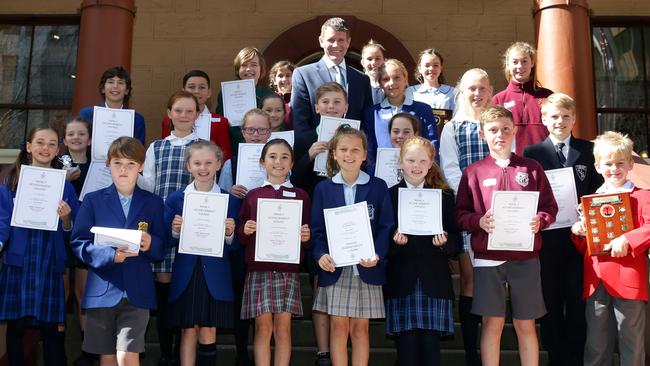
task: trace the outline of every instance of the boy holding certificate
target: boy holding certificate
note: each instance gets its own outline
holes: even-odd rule
[[[583,359],[586,330],[586,324],[584,314],[585,304],[582,298],[582,256],[570,242],[570,224],[561,226],[556,222],[558,228],[542,231],[543,246],[539,254],[544,301],[548,312],[541,320],[541,339],[543,347],[549,352],[549,364],[581,364]],[[552,180],[569,189],[575,187],[575,191],[570,193],[578,198],[586,194],[592,194],[602,183],[602,177],[595,171],[593,153],[593,143],[573,137],[571,132],[576,120],[576,108],[575,101],[567,95],[556,92],[543,101],[541,107],[542,121],[551,134],[543,141],[525,148],[522,154],[539,162]],[[564,210],[577,215],[576,209],[577,201],[561,202],[561,196],[556,196],[560,213]],[[569,168],[568,175],[564,175],[562,168]],[[566,180],[573,180],[574,184],[567,184]],[[558,213],[558,221],[562,221]]]
[[[82,349],[89,353],[101,355],[100,364],[139,365],[139,353],[144,351],[144,337],[149,317],[149,310],[157,308],[151,262],[162,260],[166,236],[166,231],[162,217],[163,203],[161,198],[137,187],[136,183],[144,161],[145,149],[137,139],[123,136],[114,141],[109,148],[107,161],[114,183],[110,186],[86,195],[77,217],[72,235],[71,245],[76,256],[88,266],[88,279],[81,307],[85,309],[87,318]],[[95,245],[92,227],[143,230],[138,253],[130,253],[126,249]]]
[[[128,103],[132,89],[131,85],[132,81],[127,70],[121,66],[116,66],[106,70],[102,75],[98,86],[100,94],[105,101],[98,106],[103,107],[117,109],[123,109]],[[143,144],[145,143],[145,121],[143,116],[135,111],[134,116],[133,136]],[[80,109],[79,115],[89,121],[93,122],[94,111],[94,107],[91,106]]]
[[[481,337],[481,356],[483,365],[499,365],[500,340],[505,321],[506,311],[505,288],[504,283],[508,284],[512,306],[513,320],[519,343],[521,365],[537,365],[539,357],[538,343],[534,321],[545,314],[546,310],[543,302],[538,255],[542,243],[539,231],[553,223],[558,209],[549,183],[540,165],[533,160],[520,157],[510,151],[516,131],[511,112],[502,107],[490,107],[480,117],[480,135],[487,143],[490,152],[486,158],[470,165],[464,170],[459,184],[455,217],[460,228],[471,232],[471,245],[475,256],[472,312],[483,317],[483,325]],[[522,200],[528,192],[539,194],[537,214],[533,217],[521,217],[518,223],[500,222],[504,227],[495,224],[492,202],[492,195],[499,191],[522,191]],[[504,229],[517,230],[516,234],[530,238],[531,247],[524,251],[509,249],[498,250],[490,249],[488,243],[491,235],[502,234]],[[498,242],[502,246],[515,246],[522,243]],[[517,195],[510,202],[516,207]],[[505,202],[494,202],[501,205]]]
[[[644,336],[646,316],[645,309],[648,298],[648,280],[646,257],[650,244],[650,191],[637,188],[627,177],[633,166],[632,154],[634,142],[625,135],[609,131],[597,137],[593,148],[596,170],[602,175],[605,183],[596,190],[597,194],[624,192],[630,192],[631,215],[634,229],[613,239],[605,246],[605,250],[610,250],[610,255],[590,256],[586,250],[584,222],[578,222],[572,226],[573,240],[578,250],[584,254],[584,281],[583,296],[586,300],[587,337],[584,354],[584,365],[598,365],[611,364],[615,342],[614,338],[618,330],[618,345],[621,365],[644,365]],[[609,205],[602,205],[601,214],[604,210]]]

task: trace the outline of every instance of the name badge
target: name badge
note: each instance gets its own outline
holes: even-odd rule
[[[381,118],[385,120],[387,120],[391,119],[393,115],[392,110],[388,109],[389,110],[381,109],[379,113]]]
[[[221,118],[217,117],[211,117],[210,121],[213,122],[217,122],[217,123],[221,121]]]
[[[488,178],[490,179],[486,179],[483,181],[483,185],[484,187],[495,186],[496,184],[496,178]]]
[[[509,102],[505,102],[503,106],[505,107],[503,108],[510,109],[515,106],[515,101],[507,101]]]
[[[295,192],[287,191],[283,191],[283,197],[287,197],[294,198],[296,197],[296,193]]]

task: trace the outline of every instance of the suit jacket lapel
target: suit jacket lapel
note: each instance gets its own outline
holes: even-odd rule
[[[552,165],[554,169],[563,168],[562,164],[560,162],[556,152],[555,147],[550,137],[549,137],[544,140],[544,144],[543,144],[546,156],[549,158],[552,163]]]
[[[568,151],[568,155],[566,163],[566,166],[569,167],[573,166],[580,156],[581,154],[580,150],[576,148],[576,145],[575,140],[572,136],[569,143]]]
[[[105,203],[109,210],[111,210],[113,215],[118,221],[121,227],[124,227],[125,221],[126,221],[115,185],[113,183],[108,189],[104,191],[104,199]]]
[[[318,74],[322,80],[323,83],[331,82],[333,81],[330,74],[328,69],[324,61],[321,59],[317,64]]]

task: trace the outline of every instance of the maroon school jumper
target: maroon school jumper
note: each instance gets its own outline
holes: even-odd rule
[[[512,112],[515,124],[517,128],[515,143],[516,149],[516,153],[521,156],[525,147],[542,141],[547,137],[549,133],[547,128],[543,124],[541,120],[541,104],[547,97],[553,93],[551,90],[539,87],[535,88],[533,79],[527,82],[522,84],[513,80],[511,80],[507,88],[494,96],[492,100],[492,104],[503,106]]]
[[[244,227],[247,220],[256,220],[257,214],[257,204],[258,198],[283,199],[302,200],[303,204],[302,209],[302,225],[309,223],[311,212],[311,203],[308,194],[303,190],[299,188],[280,186],[279,190],[275,190],[272,185],[267,185],[254,189],[248,192],[241,206],[237,227],[237,237],[241,245],[245,247],[245,253],[248,272],[259,272],[272,271],[294,273],[299,271],[299,264],[264,262],[257,262],[254,260],[255,254],[255,247],[256,233],[249,235],[244,234]],[[309,242],[301,242],[302,249],[308,248]],[[303,254],[301,250],[301,259]]]
[[[541,166],[532,159],[521,157],[513,153],[510,157],[510,164],[504,168],[499,167],[493,157],[489,156],[468,166],[464,171],[459,185],[455,210],[455,217],[459,228],[471,231],[471,244],[476,258],[501,261],[516,260],[523,260],[537,257],[542,244],[540,231],[554,223],[558,208],[551,187]],[[506,191],[540,191],[537,213],[540,218],[540,230],[535,236],[534,252],[487,250],[488,234],[479,226],[479,220],[491,206],[492,192],[497,190]]]

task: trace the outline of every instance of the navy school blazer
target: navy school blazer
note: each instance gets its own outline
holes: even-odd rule
[[[374,285],[384,285],[386,278],[385,273],[386,261],[391,233],[395,221],[391,202],[386,183],[381,179],[371,176],[368,184],[359,184],[356,188],[355,203],[366,201],[368,205],[371,227],[373,235],[375,250],[380,260],[374,268],[367,268],[357,265],[360,277],[364,282]],[[329,179],[319,183],[315,188],[312,203],[312,213],[311,220],[313,255],[316,262],[323,255],[329,253],[323,209],[345,206],[345,201],[342,184],[337,184]],[[342,268],[336,268],[335,272],[325,272],[318,266],[318,286],[325,287],[334,284],[341,275]]]
[[[140,308],[156,309],[156,300],[151,262],[163,260],[167,233],[162,214],[164,208],[162,199],[158,196],[143,190],[136,186],[133,195],[128,217],[124,215],[115,185],[87,194],[84,198],[73,230],[71,246],[73,251],[88,267],[88,279],[81,306],[85,309],[111,307],[116,305],[122,300],[124,290],[131,304]],[[140,252],[138,256],[127,258],[121,265],[114,262],[115,248],[93,245],[94,235],[89,230],[94,226],[130,229],[138,229],[138,222],[148,222],[148,231],[152,238],[150,250],[146,252]]]
[[[209,292],[214,299],[222,301],[233,301],[232,277],[229,251],[237,250],[239,246],[235,234],[230,245],[224,244],[223,257],[202,256],[177,253],[174,260],[172,273],[173,273],[169,296],[169,301],[174,301],[185,291],[191,279],[197,260],[201,262],[202,270]],[[169,195],[165,203],[165,223],[170,236],[169,242],[174,246],[178,246],[179,239],[171,237],[171,224],[175,215],[182,215],[183,209],[185,187]],[[239,210],[240,202],[235,196],[229,195],[227,218],[237,219]],[[229,193],[221,189],[221,193]]]

